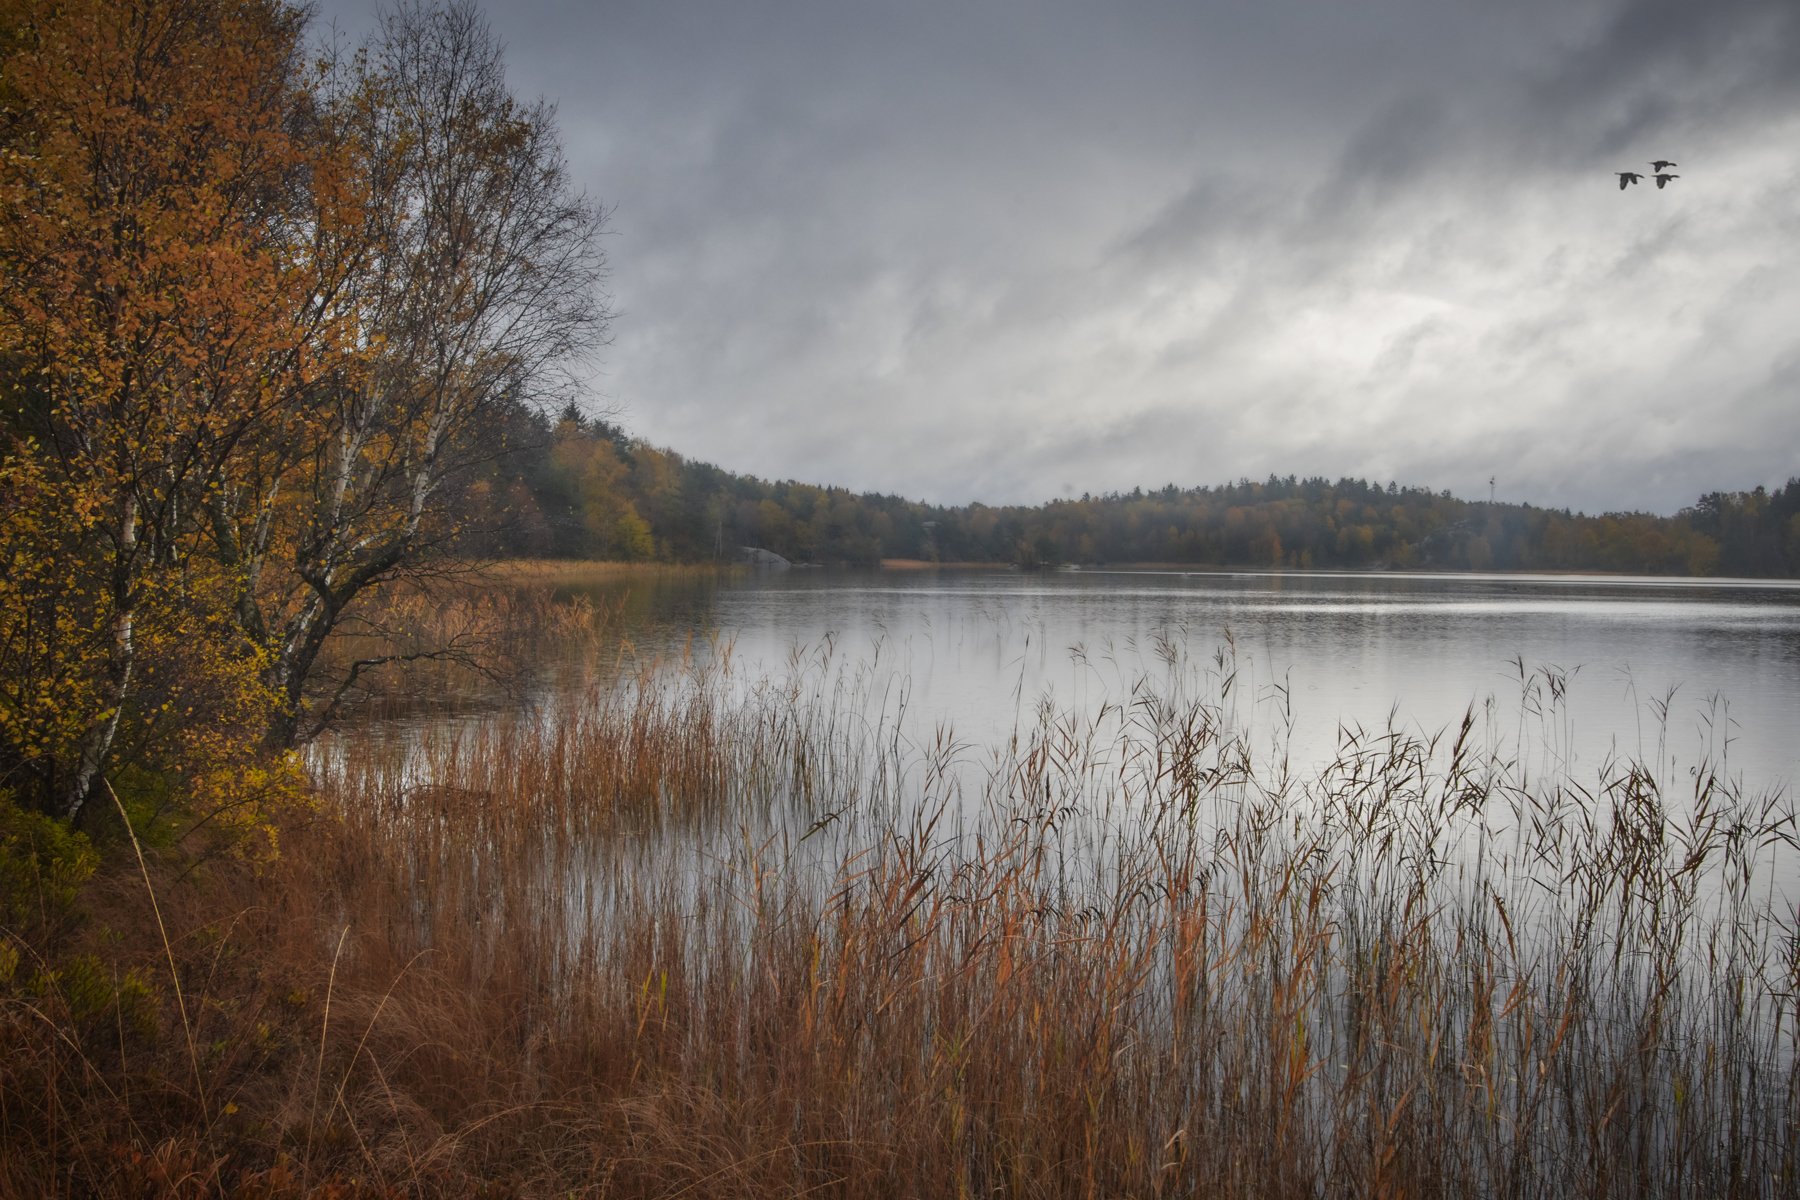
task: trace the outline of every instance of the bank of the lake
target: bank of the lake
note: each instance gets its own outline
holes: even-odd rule
[[[1679,599],[1659,584],[1367,579],[799,572],[776,574],[551,569],[405,610],[414,637],[473,626],[511,630],[510,651],[537,664],[494,694],[467,678],[468,702],[371,718],[314,751],[312,804],[281,816],[281,856],[260,862],[147,848],[144,869],[110,866],[84,892],[85,924],[30,934],[114,989],[88,987],[72,966],[5,1011],[0,1194],[521,1195],[849,1196],[1792,1195],[1798,1181],[1793,806],[1708,759],[1619,753],[1590,759],[1570,730],[1583,671],[1526,667],[1509,697],[1452,718],[1348,723],[1326,759],[1270,753],[1304,725],[1307,655],[1331,678],[1379,685],[1369,664],[1388,658],[1414,698],[1448,675],[1444,638],[1595,637],[1615,650],[1651,643],[1755,646],[1779,660],[1790,636],[1791,597]]]

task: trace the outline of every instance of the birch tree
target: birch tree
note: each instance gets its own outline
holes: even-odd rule
[[[322,135],[345,147],[356,164],[363,219],[353,228],[325,219],[318,257],[347,267],[331,301],[354,330],[336,357],[322,357],[293,420],[295,431],[262,439],[260,465],[217,494],[222,549],[247,572],[243,624],[270,645],[269,679],[284,701],[271,733],[277,745],[306,739],[330,722],[345,679],[309,717],[305,705],[327,639],[373,590],[424,570],[454,530],[453,516],[439,503],[445,483],[477,450],[480,429],[503,401],[551,395],[567,380],[566,366],[604,339],[609,317],[601,292],[603,211],[572,187],[550,107],[518,101],[506,85],[500,43],[472,5],[402,6],[385,14],[376,40],[338,78]],[[379,658],[350,665],[352,673],[380,663]]]
[[[0,335],[5,437],[0,462],[10,492],[0,531],[0,676],[0,784],[71,820],[82,812],[103,769],[126,749],[198,778],[260,710],[261,647],[218,614],[218,598],[233,586],[198,549],[194,517],[248,435],[280,420],[327,314],[311,302],[291,199],[308,162],[297,132],[309,103],[298,59],[302,21],[297,11],[263,0],[6,0],[0,85]]]
[[[567,364],[605,336],[599,208],[572,188],[549,107],[519,102],[506,87],[499,43],[471,5],[392,9],[372,44],[355,55],[314,63],[304,42],[304,13],[277,0],[0,0],[0,554],[0,791],[74,821],[118,771],[139,768],[221,810],[243,807],[288,746],[328,723],[347,684],[380,660],[356,662],[309,711],[326,642],[378,588],[425,570],[454,529],[445,486],[478,450],[493,409],[558,392]]]

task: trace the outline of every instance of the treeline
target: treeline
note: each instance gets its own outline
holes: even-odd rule
[[[519,406],[498,426],[487,467],[462,493],[463,547],[472,554],[698,561],[737,557],[741,547],[760,547],[801,563],[870,565],[883,559],[1022,564],[1161,563],[1216,566],[1594,571],[1703,575],[1800,576],[1800,479],[1776,490],[1710,494],[1672,518],[1632,512],[1592,516],[1532,506],[1460,500],[1444,492],[1352,479],[1279,477],[1215,486],[1087,495],[1036,506],[933,506],[892,496],[739,475],[630,438],[618,425],[568,407],[555,419]]]

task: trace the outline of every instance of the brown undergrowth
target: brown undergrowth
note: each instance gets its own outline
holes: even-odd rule
[[[909,743],[866,705],[859,674],[816,658],[776,681],[735,679],[723,652],[602,679],[550,706],[390,737],[357,736],[314,754],[316,807],[287,815],[276,863],[155,852],[103,868],[74,917],[9,924],[15,966],[0,1017],[0,1195],[1027,1196],[1767,1196],[1796,1194],[1795,1007],[1800,952],[1776,876],[1792,881],[1794,819],[1781,796],[1751,796],[1707,768],[1675,781],[1622,761],[1579,780],[1470,719],[1435,740],[1388,730],[1346,733],[1337,762],[1301,775],[1251,755],[1231,705],[1229,655],[1192,665],[1171,645],[1167,672],[1100,714],[1042,713],[1005,747]],[[1554,704],[1555,678],[1524,676],[1525,705]],[[76,959],[92,962],[87,985],[31,966]]]

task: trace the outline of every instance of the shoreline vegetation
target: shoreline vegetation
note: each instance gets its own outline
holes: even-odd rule
[[[1658,576],[1619,571],[1554,570],[1492,570],[1480,572],[1449,568],[1412,568],[1404,572],[1332,568],[1210,566],[1167,562],[1069,563],[1043,569],[1123,573],[1217,575],[1367,576],[1373,574],[1403,574],[1425,576],[1499,578],[1562,577],[1640,579],[1677,584],[1685,580],[1708,586],[1743,585],[1781,587],[1797,582],[1781,578],[1746,576]],[[747,563],[672,563],[598,559],[521,558],[492,560],[471,565],[492,582],[506,586],[534,583],[619,583],[692,578],[756,570]],[[1007,561],[955,561],[937,562],[915,559],[880,559],[871,568],[902,573],[935,571],[958,572],[1018,570],[1019,564]]]
[[[493,427],[489,466],[451,500],[464,520],[459,549],[470,556],[594,558],[691,562],[736,560],[742,547],[758,547],[800,565],[876,565],[883,561],[1016,564],[1163,563],[1182,568],[1452,570],[1800,577],[1800,479],[1775,488],[1710,492],[1673,517],[1628,511],[1591,515],[1521,503],[1468,501],[1428,488],[1350,478],[1279,476],[1200,487],[1167,486],[1054,500],[1039,505],[927,504],[895,496],[738,474],[631,437],[621,426],[570,406],[557,417],[516,407]]]
[[[1779,577],[1645,575],[1638,572],[1565,569],[1502,570],[1472,571],[1468,569],[1417,567],[1397,571],[1386,568],[1213,566],[1170,562],[1100,562],[1060,564],[1036,569],[1127,573],[1205,575],[1336,576],[1356,577],[1377,574],[1487,578],[1554,578],[1558,577],[1627,578],[1677,582],[1685,580],[1716,586],[1739,584],[1780,587],[1800,582]],[[912,559],[882,559],[875,565],[878,569],[904,572],[937,570],[958,571],[1019,569],[1018,563],[1002,561],[982,562],[934,562]],[[571,563],[571,569],[579,572],[579,560],[539,560]]]
[[[733,680],[728,658],[603,671],[550,710],[507,708],[400,736],[378,719],[314,747],[308,800],[271,815],[280,854],[201,853],[203,830],[101,861],[38,842],[35,876],[12,875],[0,1017],[0,1195],[892,1195],[1784,1195],[1800,1186],[1799,935],[1771,877],[1796,851],[1792,800],[1733,785],[1722,744],[1692,777],[1621,759],[1579,776],[1564,766],[1557,676],[1521,672],[1518,712],[1423,736],[1389,728],[1347,735],[1334,763],[1305,773],[1251,749],[1228,644],[1206,658],[1172,642],[1127,707],[1027,714],[1006,745],[909,744],[862,707],[858,664],[811,658],[787,678]],[[619,638],[616,612],[547,598],[554,576],[504,591],[504,626],[571,661]]]

